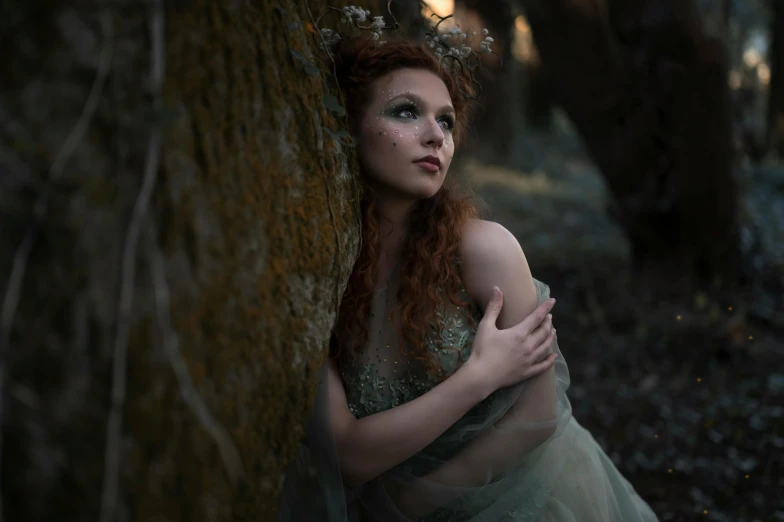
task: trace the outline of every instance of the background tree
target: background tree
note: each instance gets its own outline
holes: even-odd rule
[[[784,156],[784,80],[782,76],[784,72],[784,5],[779,1],[774,0],[770,2],[772,13],[770,27],[771,42],[770,47],[770,68],[771,74],[770,78],[766,136],[766,147],[768,151],[773,153],[780,157]]]
[[[704,34],[694,2],[650,0],[640,2],[551,1],[521,0],[556,102],[565,109],[604,176],[616,203],[613,212],[628,236],[637,265],[680,280],[684,275],[719,276],[731,281],[737,267],[738,219],[738,187],[733,170],[727,54],[723,42]]]
[[[2,432],[0,472],[3,520],[272,520],[285,466],[300,440],[342,291],[357,252],[358,234],[353,155],[336,137],[342,108],[327,99],[329,75],[317,68],[307,24],[325,8],[324,0],[252,2],[244,0],[173,2],[58,2],[37,0],[3,3],[0,72],[0,220]]]
[[[522,67],[512,56],[516,7],[513,2],[506,0],[491,2],[485,2],[478,0],[455,0],[454,5],[455,20],[465,31],[477,31],[477,36],[473,38],[476,45],[485,38],[480,34],[481,28],[487,28],[493,40],[492,48],[496,55],[488,55],[483,58],[483,66],[477,77],[482,86],[482,93],[478,101],[478,107],[472,121],[472,139],[470,145],[474,154],[493,163],[498,163],[508,160],[517,134],[521,131],[522,116],[524,111],[519,94]]]

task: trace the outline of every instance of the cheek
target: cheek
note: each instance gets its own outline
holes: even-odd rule
[[[420,131],[419,125],[409,123],[407,124],[401,124],[380,119],[368,125],[365,133],[368,152],[369,156],[376,155],[382,155],[388,158],[392,154],[405,150],[416,144],[418,142]]]

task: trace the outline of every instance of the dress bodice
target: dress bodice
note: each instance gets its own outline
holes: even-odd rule
[[[435,359],[437,374],[433,375],[425,370],[421,363],[401,359],[398,343],[405,342],[394,326],[400,324],[398,314],[390,315],[395,306],[397,286],[393,279],[387,288],[375,291],[368,323],[368,339],[363,350],[354,359],[350,359],[343,365],[342,374],[349,408],[357,418],[383,411],[417,398],[435,386],[444,378],[455,372],[469,357],[478,322],[481,318],[481,311],[461,287],[457,296],[466,306],[456,306],[443,291],[442,303],[429,327],[425,342],[426,349]]]

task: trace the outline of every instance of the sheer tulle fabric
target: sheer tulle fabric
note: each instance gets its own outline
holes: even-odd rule
[[[557,409],[554,418],[533,420],[512,407],[525,392],[525,383],[497,391],[469,412],[424,450],[360,488],[351,490],[343,486],[327,411],[328,399],[324,368],[305,443],[288,471],[280,503],[280,522],[326,521],[331,522],[365,521],[384,522],[438,521],[507,522],[645,522],[658,520],[591,436],[573,417],[566,393],[570,383],[568,368],[556,342],[553,349],[561,355],[556,362]],[[380,291],[374,304],[371,335],[364,356],[354,368],[356,380],[347,379],[347,396],[357,417],[369,415],[414,398],[436,384],[423,378],[403,380],[402,363],[396,356],[394,328],[383,326],[396,289],[392,280],[387,294]],[[470,321],[461,321],[462,311],[447,302],[442,317],[442,330],[428,347],[438,354],[445,372],[450,373],[469,355],[475,329]],[[549,298],[549,288],[536,280],[539,303]],[[469,447],[471,459],[464,458]]]

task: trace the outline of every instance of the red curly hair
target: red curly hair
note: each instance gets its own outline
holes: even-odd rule
[[[443,298],[439,288],[443,289],[455,305],[466,306],[456,295],[462,286],[457,259],[461,225],[479,215],[473,196],[459,191],[454,187],[442,186],[435,196],[417,203],[408,219],[409,227],[402,249],[399,268],[400,284],[397,307],[392,314],[400,312],[403,338],[408,346],[401,346],[402,355],[408,360],[417,360],[431,375],[436,376],[435,361],[424,345],[432,323],[437,320],[436,313]],[[352,100],[346,108],[350,126],[354,129],[371,100],[373,82],[385,75],[401,68],[416,68],[431,71],[442,79],[448,89],[456,116],[453,137],[456,145],[462,140],[467,130],[471,100],[464,93],[472,94],[473,90],[469,77],[455,75],[442,68],[439,60],[425,45],[403,40],[387,40],[384,45],[377,45],[367,36],[343,39],[333,54],[337,79],[345,100]],[[368,337],[367,324],[376,277],[379,245],[379,218],[373,193],[365,189],[361,203],[362,219],[362,247],[341,302],[335,335],[329,354],[341,367],[346,357],[353,357],[364,347]]]

